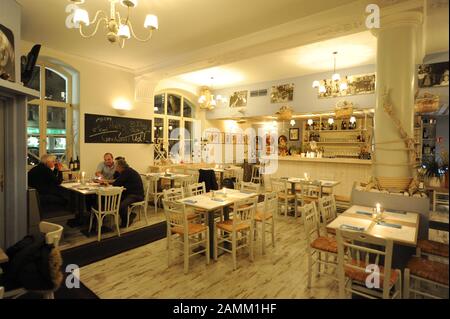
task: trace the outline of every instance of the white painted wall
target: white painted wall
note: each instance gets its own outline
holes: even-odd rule
[[[140,102],[134,102],[135,86],[133,74],[124,70],[119,69],[61,52],[42,46],[40,55],[54,58],[64,62],[79,72],[80,92],[79,100],[80,118],[80,153],[81,169],[85,171],[88,176],[92,176],[98,163],[101,161],[105,152],[111,152],[115,156],[124,156],[131,166],[137,170],[142,172],[146,172],[148,167],[153,161],[153,146],[144,144],[88,144],[84,143],[84,114],[88,113],[119,116],[112,106],[114,99],[123,98],[129,100],[132,104],[132,110],[128,111],[125,116],[145,119],[153,119],[153,108],[150,103]],[[22,54],[28,53],[34,43],[22,41],[21,46],[21,50]]]

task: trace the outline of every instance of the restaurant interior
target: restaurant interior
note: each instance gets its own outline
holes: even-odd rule
[[[0,0],[0,243],[0,299],[449,299],[449,206],[448,171],[449,129],[449,0],[328,0],[228,1],[134,0]]]

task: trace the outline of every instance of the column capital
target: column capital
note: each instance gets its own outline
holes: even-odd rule
[[[375,28],[371,30],[373,35],[378,36],[380,31],[386,30],[394,28],[407,26],[416,27],[421,27],[423,23],[423,13],[419,11],[407,11],[388,15],[384,16],[382,10],[381,13],[380,28]]]

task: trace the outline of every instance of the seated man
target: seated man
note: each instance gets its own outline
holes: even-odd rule
[[[41,157],[41,162],[30,170],[28,173],[28,186],[36,189],[39,195],[41,206],[48,209],[50,206],[54,208],[64,208],[68,202],[63,195],[64,190],[60,185],[63,179],[61,163],[56,163],[56,156],[46,154]]]
[[[110,153],[105,153],[104,156],[104,161],[98,164],[95,174],[98,177],[100,177],[105,180],[113,180],[114,178],[115,171],[116,171],[114,163],[114,158],[112,154]]]
[[[124,159],[120,159],[115,162],[116,169],[120,174],[117,179],[113,182],[112,186],[121,186],[125,188],[124,192],[122,193],[120,206],[119,213],[121,217],[121,227],[126,227],[128,206],[135,202],[144,201],[144,190],[142,181],[141,177],[138,172],[131,168],[128,164]],[[132,224],[135,214],[130,215],[130,225]]]

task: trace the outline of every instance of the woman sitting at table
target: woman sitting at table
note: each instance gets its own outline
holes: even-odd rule
[[[111,184],[114,186],[120,186],[125,188],[124,192],[122,193],[121,202],[119,210],[119,213],[121,217],[121,227],[126,227],[128,206],[135,202],[144,201],[144,190],[142,181],[141,177],[138,172],[131,168],[128,164],[124,159],[116,160],[115,167],[119,174],[118,178]],[[135,218],[135,214],[131,214],[130,219],[130,226]]]

